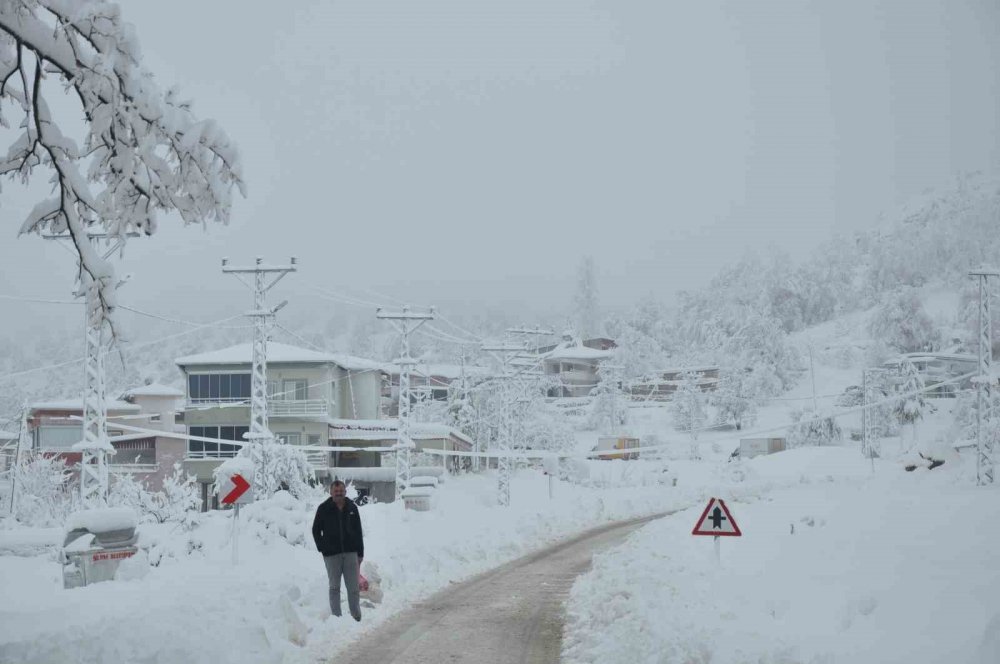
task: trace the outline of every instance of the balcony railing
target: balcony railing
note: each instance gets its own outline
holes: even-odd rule
[[[305,453],[309,463],[313,469],[324,469],[329,467],[329,452],[314,451],[310,451]]]
[[[112,472],[129,473],[151,473],[159,470],[159,463],[115,463],[113,462],[109,464],[109,468]]]
[[[326,400],[319,399],[315,400],[271,400],[268,402],[269,414],[275,416],[300,415],[326,415],[329,411],[329,402]]]

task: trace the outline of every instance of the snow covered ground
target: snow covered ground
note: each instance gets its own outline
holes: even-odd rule
[[[643,527],[623,545],[598,556],[591,572],[577,580],[571,595],[563,659],[578,664],[595,662],[862,663],[1000,662],[1000,529],[1000,489],[975,487],[971,453],[961,460],[955,455],[940,469],[905,472],[897,461],[877,461],[875,471],[853,448],[802,448],[742,463],[749,485],[759,480],[799,480],[796,485],[764,492],[722,493],[744,535],[721,540],[722,566],[714,558],[712,538],[691,536],[702,505]]]
[[[603,491],[559,482],[553,502],[548,499],[547,479],[538,471],[525,470],[514,477],[511,509],[495,506],[495,477],[467,476],[449,480],[439,490],[437,509],[427,513],[407,512],[398,504],[369,505],[361,508],[366,534],[366,564],[377,564],[386,600],[367,612],[363,624],[329,618],[324,568],[309,534],[315,503],[305,504],[284,496],[243,508],[238,565],[231,564],[230,531],[232,512],[205,514],[200,525],[189,531],[175,525],[141,526],[140,555],[125,567],[127,579],[64,591],[54,545],[61,533],[53,529],[0,529],[0,587],[8,600],[0,604],[0,662],[296,662],[319,661],[401,609],[452,582],[496,566],[590,526],[694,503],[690,493],[652,482],[626,489]]]

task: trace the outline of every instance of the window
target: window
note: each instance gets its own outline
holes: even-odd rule
[[[192,402],[225,402],[246,401],[250,400],[250,393],[251,379],[250,374],[197,374],[188,376],[189,384],[189,397]]]
[[[432,399],[436,401],[448,401],[448,388],[438,388],[432,390]]]
[[[81,441],[83,437],[82,425],[43,425],[38,427],[36,434],[39,449],[46,450],[68,450],[73,445]]]
[[[301,445],[301,434],[296,432],[297,433],[278,433],[277,436],[281,439],[287,444],[292,445]]]
[[[293,380],[284,380],[282,383],[282,393],[280,397],[283,400],[308,400],[308,392],[307,381],[303,379],[295,379]]]
[[[218,458],[235,456],[241,446],[209,441],[198,441],[190,440],[188,444],[188,453],[191,458]],[[199,437],[239,441],[244,441],[243,435],[249,431],[249,427],[245,426],[193,426],[189,428],[189,435]]]

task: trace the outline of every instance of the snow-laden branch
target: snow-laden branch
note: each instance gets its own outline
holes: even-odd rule
[[[161,91],[141,64],[141,52],[132,26],[122,21],[118,5],[102,0],[5,0],[0,3],[0,126],[19,128],[19,134],[0,157],[0,173],[27,182],[39,165],[51,172],[55,196],[37,205],[23,222],[19,232],[68,233],[80,259],[81,279],[98,282],[102,304],[108,313],[114,308],[114,280],[110,266],[92,245],[89,236],[94,230],[124,240],[129,232],[154,233],[159,212],[177,212],[185,223],[228,222],[231,208],[231,191],[235,185],[245,196],[238,150],[215,122],[195,119],[188,102],[179,99],[176,90]],[[86,135],[81,146],[63,133],[44,97],[54,91],[50,79],[75,98],[86,125]],[[20,120],[6,116],[13,111]]]

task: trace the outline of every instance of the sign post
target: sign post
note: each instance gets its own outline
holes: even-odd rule
[[[219,493],[222,497],[221,502],[228,505],[234,505],[234,515],[232,531],[232,562],[235,566],[238,562],[238,531],[240,507],[241,504],[254,501],[250,483],[240,473],[234,473],[222,483]]]
[[[702,536],[712,536],[717,564],[721,564],[721,549],[720,538],[724,536],[737,537],[742,536],[742,532],[729,511],[723,500],[716,498],[711,498],[693,530],[691,535]]]

